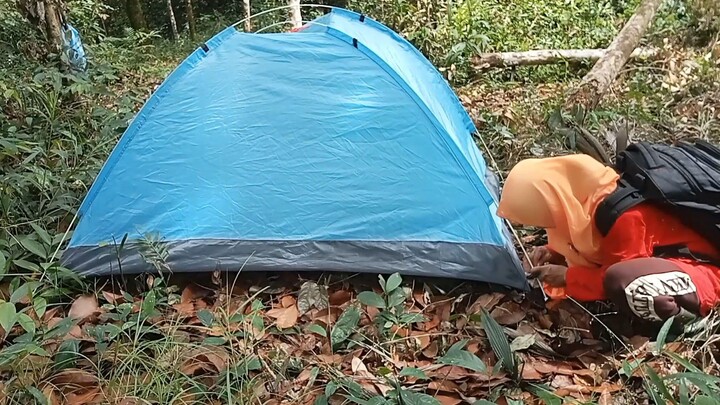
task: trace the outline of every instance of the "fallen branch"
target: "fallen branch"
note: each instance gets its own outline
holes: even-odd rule
[[[632,17],[628,21],[607,49],[606,53],[601,57],[583,79],[577,89],[566,99],[565,108],[581,107],[586,111],[596,106],[603,94],[609,89],[622,68],[639,44],[641,40],[663,1],[659,0],[643,0]]]
[[[608,50],[604,49],[571,49],[567,50],[537,50],[518,52],[485,53],[475,57],[473,62],[476,69],[498,68],[520,66],[530,66],[551,64],[564,62],[575,63],[591,61],[597,61],[607,54]],[[646,59],[654,57],[658,54],[658,50],[653,48],[643,48],[634,50],[629,58],[642,59]]]

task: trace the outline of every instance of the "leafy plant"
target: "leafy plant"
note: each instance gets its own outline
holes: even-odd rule
[[[402,288],[402,277],[397,273],[390,275],[386,281],[382,275],[379,275],[379,283],[382,289],[382,295],[372,291],[367,291],[361,292],[358,296],[358,300],[364,305],[377,308],[381,310],[376,319],[376,322],[381,330],[386,333],[394,326],[403,327],[414,323],[423,322],[425,319],[421,313],[408,312],[405,303],[407,298],[407,294],[404,288]]]

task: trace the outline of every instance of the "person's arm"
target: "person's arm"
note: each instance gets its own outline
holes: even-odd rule
[[[566,294],[578,300],[587,301],[602,300],[606,299],[603,283],[607,268],[616,263],[630,259],[651,256],[646,234],[646,225],[640,211],[632,210],[620,216],[608,234],[603,241],[603,265],[599,268],[590,268],[579,266],[569,267],[566,276]]]

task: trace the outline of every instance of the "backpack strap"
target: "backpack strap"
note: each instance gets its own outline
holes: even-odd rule
[[[617,219],[627,210],[645,201],[645,199],[636,187],[631,186],[626,180],[621,178],[618,182],[618,188],[604,199],[597,208],[595,214],[595,225],[603,236],[606,236],[614,225]]]

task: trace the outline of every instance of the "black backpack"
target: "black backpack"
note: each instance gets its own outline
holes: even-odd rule
[[[692,143],[682,142],[675,146],[642,142],[631,144],[623,151],[618,153],[614,168],[621,176],[616,190],[599,205],[595,215],[595,224],[602,235],[607,235],[617,219],[622,213],[642,202],[651,202],[675,216],[683,223],[720,248],[720,149],[705,141],[696,141]],[[715,259],[703,258],[681,246],[664,246],[656,250],[655,256],[691,256],[695,259],[717,263]]]

